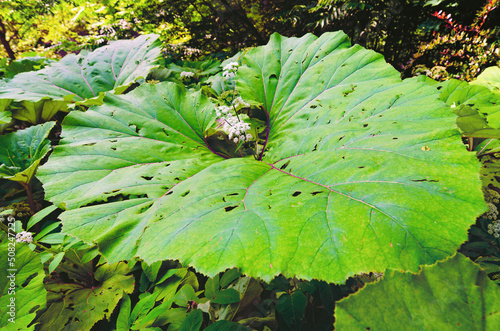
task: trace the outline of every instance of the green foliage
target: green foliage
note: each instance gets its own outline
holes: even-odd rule
[[[229,267],[239,267],[244,274],[270,280],[277,274],[342,282],[352,274],[391,267],[416,271],[419,264],[432,263],[453,253],[466,238],[465,233],[471,222],[484,208],[477,172],[479,163],[462,148],[452,113],[438,102],[432,88],[422,83],[400,81],[396,72],[385,63],[380,55],[349,44],[344,33],[333,33],[317,38],[309,34],[299,39],[274,35],[267,46],[256,48],[245,55],[236,77],[237,91],[253,105],[260,105],[269,119],[259,160],[240,158],[225,159],[212,151],[204,136],[214,121],[214,106],[200,93],[187,92],[172,83],[144,85],[125,95],[106,94],[103,106],[69,114],[63,124],[63,139],[40,173],[48,200],[68,210],[61,215],[64,233],[97,245],[110,263],[138,256],[148,263],[168,259],[178,259],[210,277]],[[444,170],[451,165],[457,170],[451,172]]]
[[[53,116],[60,110],[66,110],[67,103],[73,102],[86,105],[99,104],[102,100],[104,91],[112,91],[117,94],[122,93],[132,84],[140,78],[145,78],[150,70],[158,66],[161,60],[157,36],[150,35],[139,37],[131,41],[116,41],[110,45],[89,53],[83,52],[78,55],[69,55],[58,62],[51,64],[47,68],[32,72],[28,72],[17,75],[6,84],[0,85],[0,99],[9,100],[20,103],[19,107],[11,106],[12,117],[35,124],[46,121]]]
[[[337,303],[335,310],[336,319],[335,328],[342,330],[372,330],[385,329],[389,330],[410,329],[442,329],[465,330],[492,330],[497,328],[500,323],[500,289],[488,278],[483,270],[462,255],[458,254],[456,256],[432,266],[424,267],[419,274],[401,273],[397,271],[387,271],[381,281],[373,284],[369,284],[357,294]]]
[[[104,318],[109,318],[124,293],[131,293],[134,288],[134,277],[129,274],[130,266],[123,262],[112,265],[106,264],[98,267],[94,275],[92,263],[78,264],[68,261],[63,263],[56,268],[57,275],[52,275],[45,285],[50,294],[47,300],[47,309],[37,320],[41,325],[41,330],[60,330],[62,326],[69,324],[69,330],[90,330],[95,323]],[[66,273],[70,281],[64,282],[61,273]],[[75,252],[74,256],[78,257]]]
[[[495,92],[500,93],[500,67],[498,66],[490,67],[485,69],[477,78],[477,79],[471,82],[471,84],[481,85],[486,87]]]
[[[8,64],[7,59],[0,59],[0,75],[5,79],[10,79],[19,73],[38,70],[44,68],[45,66],[54,61],[47,58],[35,56],[36,57],[27,57],[20,59],[12,61]]]
[[[242,52],[223,62],[211,60],[189,62],[160,57],[157,36],[142,36],[131,42],[119,41],[90,53],[72,55],[43,69],[30,60],[11,70],[35,70],[2,82],[1,116],[18,132],[0,138],[33,136],[20,149],[39,146],[41,158],[49,149],[47,136],[54,123],[25,128],[22,121],[36,123],[47,119],[53,102],[76,110],[55,116],[58,121],[65,116],[59,143],[60,126],[50,138],[59,145],[39,173],[45,189],[37,188],[40,202],[33,210],[46,207],[29,219],[25,203],[15,203],[17,193],[1,184],[3,215],[16,214],[15,230],[34,240],[21,248],[44,264],[46,301],[37,289],[37,299],[23,305],[22,327],[53,330],[328,330],[333,329],[335,302],[350,294],[350,298],[337,305],[336,319],[341,328],[348,314],[362,314],[372,326],[390,317],[393,324],[411,325],[400,320],[409,316],[418,321],[412,308],[402,312],[398,295],[415,294],[422,303],[439,290],[445,299],[462,290],[469,279],[480,279],[485,306],[469,317],[462,326],[476,319],[492,325],[497,322],[483,312],[494,312],[497,299],[484,274],[460,256],[427,268],[415,275],[386,270],[384,279],[354,295],[364,284],[379,279],[386,268],[411,271],[451,256],[470,234],[459,250],[476,259],[490,277],[500,282],[500,222],[498,218],[500,191],[498,95],[494,67],[471,84],[454,80],[439,83],[424,77],[402,81],[380,55],[351,44],[341,32],[287,39],[275,33],[267,45]],[[144,4],[140,1],[122,12],[112,12],[106,1],[97,14],[85,10],[96,6],[76,1],[75,22],[104,14],[110,24]],[[73,70],[76,76],[56,81],[60,88],[30,86],[26,81],[40,75],[57,77],[63,70]],[[438,294],[428,308],[442,315],[426,319],[425,323],[441,324],[440,317],[458,311],[457,305],[447,308]],[[226,124],[232,119],[251,126],[249,138],[231,136]],[[384,285],[384,294],[407,288],[387,298],[363,299],[363,303],[348,304]],[[12,146],[7,148],[18,164],[29,166],[34,158],[17,152]],[[123,78],[107,75],[116,68],[109,52],[116,55]],[[461,140],[467,141],[483,163],[481,170],[474,154],[466,152]],[[24,294],[34,281],[29,277],[17,291]],[[352,10],[366,10],[365,3],[350,2]],[[486,210],[482,193],[489,209],[470,227],[475,217]],[[54,205],[41,200],[44,194]],[[81,59],[82,70],[75,59]]]
[[[35,323],[31,324],[37,313],[46,306],[46,300],[47,292],[43,285],[44,273],[42,264],[39,255],[31,251],[27,244],[21,243],[16,243],[15,236],[12,236],[13,231],[8,235],[2,231],[0,234],[0,250],[2,253],[2,258],[0,261],[0,267],[2,271],[0,281],[0,328],[7,330],[17,330],[21,331],[30,330],[34,330]]]
[[[10,180],[29,184],[34,176],[39,164],[44,156],[50,151],[50,142],[47,138],[50,132],[54,126],[56,122],[47,122],[47,123],[31,127],[27,129],[12,133],[0,136],[0,178],[5,178]]]
[[[435,79],[444,80],[450,78],[457,78],[461,80],[471,81],[485,68],[492,65],[496,65],[500,61],[499,34],[500,30],[496,28],[485,28],[483,26],[489,13],[497,7],[500,2],[497,0],[490,0],[485,3],[477,13],[473,23],[468,26],[463,23],[456,23],[450,15],[442,11],[436,12],[433,15],[444,22],[446,26],[446,31],[435,33],[433,39],[429,42],[424,42],[419,48],[406,68],[412,67],[415,68],[419,64],[423,64],[428,67],[440,68],[444,69],[439,74],[432,74],[432,70],[425,73]]]

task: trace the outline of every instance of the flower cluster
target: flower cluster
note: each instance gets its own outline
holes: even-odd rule
[[[32,234],[31,232],[30,232],[23,231],[17,234],[16,235],[16,242],[23,242],[30,243],[33,241]]]
[[[218,118],[218,122],[221,124],[222,130],[228,134],[228,138],[236,143],[240,141],[250,140],[252,137],[252,135],[245,132],[251,129],[249,124],[241,120],[230,112],[231,107],[225,106],[216,107],[216,114]]]
[[[195,74],[194,72],[184,71],[180,73],[181,80],[183,78],[190,78],[194,76]]]
[[[492,224],[488,224],[488,233],[496,238],[500,238],[500,222],[498,221],[493,221]]]
[[[223,69],[223,77],[226,79],[234,78],[239,66],[238,62],[230,62],[230,63],[224,66]]]

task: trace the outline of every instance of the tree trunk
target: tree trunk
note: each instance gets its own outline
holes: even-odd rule
[[[0,41],[4,47],[8,55],[11,60],[15,60],[15,55],[11,47],[9,42],[6,37],[6,30],[5,26],[1,20],[0,21]]]

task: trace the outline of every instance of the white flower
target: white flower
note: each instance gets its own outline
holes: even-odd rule
[[[196,74],[193,72],[188,72],[184,71],[180,73],[180,77],[183,78],[189,78],[194,76]]]
[[[230,62],[230,63],[224,66],[223,69],[223,77],[226,79],[234,78],[239,65],[237,62]]]
[[[235,77],[235,73],[233,72],[228,71],[224,71],[223,73],[223,77],[226,79],[234,78]]]
[[[224,66],[223,69],[225,71],[236,71],[239,66],[239,63],[237,62],[230,62],[230,63]]]
[[[246,108],[250,107],[250,105],[244,101],[241,97],[240,95],[239,97],[235,98],[232,103],[236,110],[238,110],[242,108]]]
[[[238,138],[235,138],[233,139],[234,143],[238,143]]]
[[[17,234],[16,235],[16,242],[24,242],[29,243],[33,241],[32,234],[31,232],[30,232],[23,231]]]

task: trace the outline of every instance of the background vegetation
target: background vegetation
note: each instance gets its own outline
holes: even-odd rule
[[[0,166],[0,206],[4,217],[15,214],[17,233],[24,229],[37,234],[29,249],[25,246],[17,253],[25,269],[20,297],[32,299],[34,310],[20,313],[30,328],[54,330],[70,325],[86,330],[199,330],[332,330],[335,316],[342,316],[339,329],[356,328],[349,316],[358,315],[377,318],[370,305],[362,306],[377,296],[378,288],[366,286],[384,276],[376,273],[357,274],[341,284],[279,276],[268,282],[243,275],[235,268],[207,277],[175,261],[158,261],[149,265],[138,260],[109,264],[95,245],[61,234],[60,210],[49,202],[36,174],[38,165],[46,162],[52,145],[60,141],[62,121],[70,110],[87,110],[90,106],[103,104],[104,91],[143,93],[133,89],[146,81],[152,85],[165,81],[199,91],[221,106],[235,99],[234,84],[222,82],[222,68],[250,48],[266,44],[274,32],[289,37],[300,37],[310,32],[318,36],[331,31],[343,30],[353,43],[379,52],[405,78],[427,83],[439,91],[439,98],[454,110],[465,147],[480,160],[484,198],[489,208],[469,230],[469,240],[458,250],[476,264],[458,255],[431,267],[427,267],[418,275],[389,272],[381,283],[383,293],[397,293],[396,286],[418,286],[421,277],[438,278],[435,298],[422,291],[420,300],[446,300],[447,293],[460,291],[451,285],[443,291],[443,279],[453,277],[455,267],[472,270],[462,281],[471,283],[482,278],[481,286],[493,295],[484,299],[487,313],[498,316],[499,298],[488,278],[500,285],[500,225],[498,208],[500,204],[500,122],[496,113],[500,104],[500,0],[479,1],[459,0],[192,0],[132,0],[70,1],[7,0],[0,2],[0,129],[1,148],[19,151],[15,167]],[[25,88],[22,82],[14,78],[21,72],[34,73],[46,67],[62,69],[73,60],[80,63],[114,40],[126,39],[143,40],[140,35],[159,34],[159,39],[146,47],[144,66],[134,66],[128,77],[114,77],[108,87],[98,82],[90,82],[94,90],[78,100],[48,93],[48,97],[33,96],[23,101],[14,98],[15,90]],[[214,146],[220,154],[233,156],[249,151],[239,145],[236,151]],[[442,329],[450,326],[435,316],[429,328]],[[364,287],[368,290],[350,301],[339,301]],[[258,124],[266,115],[247,113]],[[459,318],[462,325],[474,324],[473,317]],[[2,234],[0,247],[7,252],[7,238]],[[31,293],[47,291],[47,297],[30,297]],[[387,311],[402,304],[389,300]],[[106,64],[99,64],[100,75],[106,75]],[[256,131],[255,149],[263,146]],[[112,196],[108,202],[122,201],[123,197]],[[482,329],[496,329],[494,321]],[[41,258],[44,267],[31,262]],[[214,133],[209,139],[220,140]],[[126,49],[132,44],[119,44]],[[345,97],[355,90],[343,92]],[[93,306],[94,312],[84,315]]]

